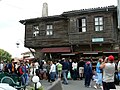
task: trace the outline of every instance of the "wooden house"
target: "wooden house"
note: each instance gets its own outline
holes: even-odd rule
[[[36,53],[36,58],[45,59],[55,59],[63,57],[76,58],[85,57],[85,59],[98,59],[99,56],[113,54],[116,58],[119,52],[119,31],[117,28],[117,7],[115,6],[108,6],[106,7],[102,7],[86,9],[77,10],[64,12],[60,15],[51,16],[35,18],[30,19],[20,20],[20,24],[21,23],[25,25],[25,47],[35,49]]]

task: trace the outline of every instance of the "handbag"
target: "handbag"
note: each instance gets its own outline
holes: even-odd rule
[[[71,79],[71,77],[70,70],[67,75],[67,78],[70,79]]]

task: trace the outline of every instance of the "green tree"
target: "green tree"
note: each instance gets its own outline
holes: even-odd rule
[[[6,51],[2,49],[0,49],[0,62],[1,60],[6,61],[10,61],[12,56],[11,54]]]

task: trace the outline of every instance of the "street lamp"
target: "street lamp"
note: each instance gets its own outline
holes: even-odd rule
[[[16,42],[17,48],[19,48],[20,43],[18,42]]]
[[[39,86],[40,84],[41,83],[38,84],[39,80],[39,77],[37,76],[33,76],[32,80],[35,85],[35,90],[37,90],[37,83]]]
[[[37,86],[36,84],[37,89],[41,87],[41,83],[39,82],[37,82]]]

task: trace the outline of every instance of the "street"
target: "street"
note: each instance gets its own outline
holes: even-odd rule
[[[69,80],[69,84],[67,85],[62,84],[62,86],[63,90],[95,90],[95,88],[93,87],[95,83],[92,81],[91,83],[91,87],[88,88],[84,86],[84,80],[79,81],[81,80]],[[47,90],[48,87],[52,85],[48,82],[46,81],[48,80],[41,80],[41,84],[43,85],[44,89],[45,90]],[[120,86],[116,86],[116,90],[120,90]],[[96,90],[100,90],[102,89],[98,89]]]
[[[93,89],[94,82],[91,82],[91,87],[88,88],[84,86],[84,80],[79,81],[81,80],[69,80],[69,84],[67,85],[62,84],[63,90],[93,90],[94,88]],[[44,87],[45,90],[47,90],[47,89],[51,84],[46,81],[47,80],[42,80],[41,82]],[[96,89],[99,90],[101,89]]]

